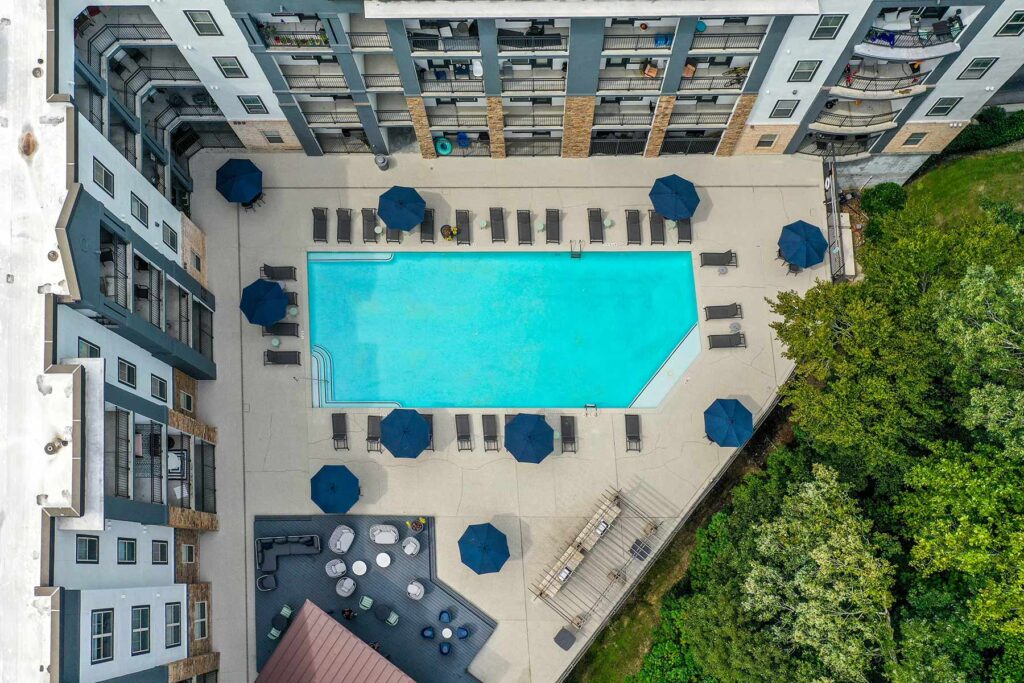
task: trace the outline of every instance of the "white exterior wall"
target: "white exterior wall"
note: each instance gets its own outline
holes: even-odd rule
[[[179,252],[181,243],[181,213],[105,138],[84,116],[78,114],[78,153],[79,179],[84,189],[92,196],[98,200],[111,212],[170,260],[182,265],[181,256],[170,249],[163,241],[162,221],[179,233]],[[93,158],[98,159],[114,176],[114,197],[109,196],[93,179]],[[133,192],[149,207],[149,225],[145,227],[131,215],[131,196]]]
[[[59,359],[78,357],[78,338],[81,337],[99,346],[105,363],[104,377],[106,382],[151,401],[161,403],[150,394],[150,375],[154,374],[164,379],[167,383],[169,400],[172,394],[173,384],[172,367],[156,359],[151,354],[114,332],[68,306],[61,305],[57,307],[58,330],[57,347]],[[117,357],[123,358],[136,366],[136,389],[117,382]]]
[[[187,657],[188,614],[185,584],[171,584],[157,587],[83,590],[81,594],[79,683],[92,683],[126,675],[169,663]],[[94,609],[114,609],[113,660],[91,665],[91,613]],[[131,656],[131,607],[141,605],[150,605],[151,648],[149,653]],[[182,632],[181,645],[171,648],[165,648],[164,609],[166,603],[180,602],[182,606]]]
[[[174,585],[174,529],[165,526],[145,525],[134,522],[107,519],[104,530],[89,532],[78,530],[64,530],[59,519],[53,545],[54,584],[70,590],[87,590],[133,588]],[[98,564],[76,563],[76,536],[80,533],[99,537],[99,560]],[[137,564],[117,564],[117,541],[119,537],[136,539]],[[152,543],[155,539],[168,542],[168,564],[152,564]]]
[[[768,124],[781,125],[799,123],[807,114],[821,88],[831,85],[826,83],[830,72],[837,62],[846,58],[846,48],[871,4],[863,0],[850,1],[840,0],[821,0],[821,14],[846,14],[847,18],[836,37],[831,40],[811,40],[811,35],[819,19],[816,15],[794,17],[775,55],[762,53],[756,59],[768,59],[772,62],[760,90],[758,99],[747,121],[748,125]],[[811,82],[792,83],[788,80],[796,63],[801,60],[818,60],[822,62]],[[799,99],[800,103],[793,115],[786,119],[773,119],[768,117],[779,99]]]
[[[989,22],[981,28],[974,38],[959,54],[953,64],[908,121],[933,123],[948,122],[968,122],[988,100],[1024,63],[1024,36],[1010,37],[996,37],[996,33],[1003,25],[1013,12],[1024,9],[1024,4],[1006,2],[995,12]],[[997,61],[981,80],[957,80],[959,76],[975,57],[998,57]],[[962,97],[963,99],[947,117],[927,117],[926,113],[940,97]]]

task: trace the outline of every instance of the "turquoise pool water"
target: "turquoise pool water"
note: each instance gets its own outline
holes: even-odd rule
[[[622,408],[630,406],[671,355],[676,362],[680,352],[695,355],[700,345],[680,344],[697,324],[692,258],[689,252],[588,253],[581,259],[571,259],[565,251],[530,253],[310,253],[308,257],[310,335],[315,374],[314,401],[323,407],[382,402],[417,408],[461,407],[542,408],[597,406]]]

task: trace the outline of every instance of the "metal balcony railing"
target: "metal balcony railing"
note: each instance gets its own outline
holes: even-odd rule
[[[136,452],[132,465],[132,474],[133,488],[132,499],[137,501],[162,505],[164,501],[163,472],[163,425],[158,423],[135,424],[136,446],[141,446],[141,452]]]
[[[383,123],[406,122],[411,122],[411,113],[407,110],[377,110],[376,112],[378,122]]]
[[[213,360],[213,312],[198,302],[193,300],[192,314],[191,318],[192,326],[191,342],[192,348],[208,359]]]
[[[129,41],[133,43],[142,43],[150,41],[170,41],[170,36],[161,24],[107,24],[88,39],[86,48],[88,65],[98,72],[101,66],[103,54],[118,41]]]
[[[168,437],[168,474],[167,501],[170,506],[191,509],[193,504],[193,485],[191,449],[192,436],[185,434],[177,434]],[[176,471],[172,474],[170,470],[172,463],[176,463]]]
[[[390,40],[386,32],[353,32],[348,34],[350,45],[353,49],[387,49],[391,47]]]
[[[691,139],[668,139],[664,140],[660,154],[713,154],[717,148],[720,138],[695,138]]]
[[[926,29],[890,30],[873,27],[869,29],[864,42],[877,45],[882,45],[894,48],[922,48],[954,42],[963,27],[951,22],[938,22],[930,28]],[[939,24],[945,24],[945,28],[941,29],[934,28]]]
[[[680,80],[679,90],[698,90],[702,91],[723,90],[737,91],[741,90],[746,77],[746,73],[729,76],[703,76],[685,77]]]
[[[364,82],[367,88],[378,89],[389,89],[391,88],[402,89],[402,84],[399,74],[396,73],[392,74],[363,74]]]
[[[273,26],[261,26],[260,31],[264,38],[267,49],[317,48],[325,48],[329,46],[326,30],[304,30],[280,28],[281,24]]]
[[[344,75],[338,74],[330,74],[326,75],[303,75],[285,76],[286,81],[290,89],[297,90],[312,90],[343,91],[348,90],[348,85]]]
[[[337,135],[318,135],[317,139],[323,152],[328,153],[350,154],[371,153],[371,149],[364,139],[357,137],[345,137]]]
[[[653,113],[624,113],[596,112],[594,116],[593,126],[648,126],[652,123]]]
[[[567,50],[568,42],[568,35],[554,33],[543,34],[516,36],[506,36],[498,35],[497,40],[499,53],[504,52],[561,52]]]
[[[605,35],[603,43],[603,51],[630,51],[671,50],[673,37],[673,32],[655,33],[647,35]]]
[[[452,37],[409,35],[410,48],[412,52],[435,52],[439,53],[458,52],[480,52],[479,38],[475,36],[458,36]]]
[[[361,123],[357,111],[338,111],[316,112],[304,112],[307,122],[311,125],[357,125]]]
[[[692,42],[691,49],[743,50],[758,50],[766,33],[710,33],[706,32],[695,34]]]
[[[563,78],[504,78],[501,80],[503,92],[564,92],[566,80]]]
[[[483,79],[461,79],[429,80],[421,80],[420,83],[422,91],[426,93],[483,93]]]
[[[504,117],[504,123],[505,127],[561,127],[563,124],[563,114],[548,114],[506,114]]]
[[[486,157],[490,156],[490,148],[488,142],[477,139],[473,140],[469,140],[467,146],[460,146],[459,141],[455,136],[446,135],[445,137],[451,144],[452,150],[449,156],[476,157]]]
[[[661,77],[652,78],[638,77],[634,78],[626,77],[624,78],[599,78],[598,83],[598,91],[625,92],[660,92],[663,80]]]
[[[134,110],[134,98],[140,92],[152,81],[189,82],[199,82],[200,80],[197,74],[188,66],[167,66],[163,67],[140,67],[125,78],[123,88],[121,89],[122,101],[130,110]]]
[[[213,117],[222,117],[222,111],[215,105],[170,105],[163,110],[148,123],[147,127],[155,139],[160,140],[163,133],[177,118],[184,117],[194,118]]]
[[[725,112],[675,112],[670,115],[669,125],[690,126],[723,125],[727,124],[732,113],[727,111]]]
[[[646,140],[626,139],[621,140],[613,139],[592,139],[590,151],[592,155],[637,155],[642,154],[646,145]]]
[[[505,139],[506,156],[559,156],[561,153],[561,140],[557,139],[522,139],[509,138]]]
[[[464,114],[454,113],[436,114],[428,111],[428,116],[431,127],[487,127],[487,116],[484,114]]]
[[[195,507],[199,511],[211,513],[217,513],[216,498],[216,470],[215,445],[200,441],[196,441],[194,448]]]
[[[867,153],[875,140],[820,140],[812,141],[798,149],[799,153],[825,157],[833,156],[842,157]]]
[[[118,408],[104,412],[104,459],[105,465],[104,494],[112,497],[128,498],[130,494],[130,466],[131,462],[130,415],[128,411]]]
[[[827,125],[839,127],[849,127],[853,128],[873,126],[888,123],[895,120],[901,110],[897,110],[888,112],[871,115],[862,115],[850,114],[828,111],[827,110],[820,113],[816,118],[816,122]]]
[[[860,75],[856,73],[844,74],[835,85],[864,92],[893,92],[919,85],[925,81],[930,72],[925,72],[908,76],[896,77],[879,77]]]
[[[134,312],[158,328],[163,325],[163,275],[161,271],[147,264],[147,269],[143,271],[136,270],[134,274],[133,283]]]

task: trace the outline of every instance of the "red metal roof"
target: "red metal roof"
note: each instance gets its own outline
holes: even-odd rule
[[[256,679],[256,683],[414,683],[416,682],[362,641],[341,624],[314,604],[307,600],[293,617],[279,644]]]

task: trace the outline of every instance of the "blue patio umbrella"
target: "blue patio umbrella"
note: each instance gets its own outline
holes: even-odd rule
[[[827,242],[819,228],[801,220],[784,226],[778,244],[782,256],[789,263],[800,268],[806,268],[821,263],[828,246]]]
[[[737,447],[742,445],[753,435],[753,420],[751,412],[736,399],[716,399],[704,412],[705,429],[707,437],[722,447]]]
[[[657,179],[649,193],[650,199],[655,210],[667,219],[676,220],[691,218],[694,214],[699,204],[700,200],[693,183],[677,175],[674,174]]]
[[[350,510],[360,497],[360,488],[358,479],[346,466],[336,465],[328,465],[323,467],[311,478],[311,499],[325,513],[341,514]]]
[[[394,186],[380,196],[378,206],[378,214],[382,220],[389,228],[408,231],[419,225],[423,221],[426,207],[425,201],[414,188],[400,186]]]
[[[262,172],[251,160],[235,158],[228,161],[219,168],[216,175],[216,185],[217,189],[227,201],[246,204],[255,200],[262,191]]]
[[[518,462],[539,463],[554,450],[554,433],[552,428],[541,415],[521,413],[515,416],[506,426],[505,435],[505,447]]]
[[[416,411],[408,409],[395,409],[381,421],[381,444],[396,457],[403,458],[415,458],[423,452],[429,444],[431,435],[430,426],[425,418]]]
[[[509,552],[506,535],[489,523],[469,525],[458,542],[461,560],[464,564],[478,574],[485,574],[499,572],[509,557]]]
[[[285,317],[288,301],[287,296],[279,283],[267,280],[259,279],[244,288],[239,306],[250,323],[263,326],[271,326]]]

